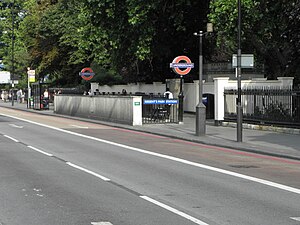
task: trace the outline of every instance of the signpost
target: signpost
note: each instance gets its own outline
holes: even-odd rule
[[[95,74],[91,68],[83,68],[79,74],[84,80],[88,81],[92,79]]]
[[[183,121],[183,92],[182,88],[183,84],[183,76],[188,74],[194,66],[194,62],[193,64],[190,59],[186,56],[179,56],[175,58],[171,64],[170,62],[170,68],[172,68],[174,72],[180,75],[180,92],[178,97],[179,99],[179,112],[178,116],[179,118],[179,122],[182,123]]]
[[[194,69],[194,63],[192,63],[190,59],[186,56],[179,56],[175,58],[171,64],[170,62],[170,68],[173,68],[173,71],[181,76],[186,75],[190,72],[193,67]]]
[[[0,71],[0,84],[9,84],[10,82],[10,72],[6,71]]]
[[[254,66],[254,55],[252,54],[241,54],[241,68],[253,68]],[[232,59],[232,66],[233,68],[237,68],[238,66],[238,58],[237,54],[233,54]]]
[[[35,70],[31,70],[28,66],[27,70],[28,68],[27,72],[28,78],[28,97],[27,104],[27,108],[30,108],[31,106],[31,100],[30,102],[31,96],[31,90],[30,83],[34,83],[35,82],[35,78],[36,72]]]

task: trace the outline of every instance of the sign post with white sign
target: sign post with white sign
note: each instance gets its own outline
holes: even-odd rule
[[[10,82],[10,72],[6,71],[0,71],[0,84],[9,84]]]
[[[36,82],[35,81],[35,70],[31,70],[29,67],[27,72],[28,76],[28,94],[27,107],[30,108],[31,106],[31,101],[30,103],[31,95],[31,90],[30,83]]]
[[[178,98],[179,96],[179,114],[178,112],[179,123],[183,123],[183,97],[184,99],[182,87],[183,85],[183,76],[188,74],[194,66],[194,63],[192,63],[189,57],[185,56],[177,56],[170,64],[170,68],[172,68],[174,72],[180,75],[180,92]]]

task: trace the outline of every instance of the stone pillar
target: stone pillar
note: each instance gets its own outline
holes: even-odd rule
[[[225,107],[224,100],[224,90],[227,85],[228,85],[229,77],[221,77],[217,78],[214,78],[214,96],[215,102],[214,100],[215,108],[215,125],[219,125],[224,119],[224,105]]]
[[[170,92],[172,92],[174,98],[178,98],[178,97],[180,90],[180,78],[176,79],[166,79],[166,83],[167,83],[170,90]],[[183,86],[183,92],[184,90],[184,84]]]
[[[281,88],[291,88],[293,87],[293,83],[294,77],[278,77],[277,80],[281,82]]]

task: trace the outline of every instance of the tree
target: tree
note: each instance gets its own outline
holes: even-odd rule
[[[17,0],[22,2],[23,14],[17,30],[23,52],[26,57],[27,65],[36,70],[40,79],[47,75],[57,85],[75,85],[81,82],[78,72],[84,67],[93,66],[101,68],[100,73],[106,78],[111,77],[108,82],[120,82],[120,75],[123,82],[132,82],[143,81],[148,82],[157,80],[162,81],[166,78],[176,77],[169,67],[169,63],[178,55],[187,54],[196,62],[198,58],[198,42],[193,33],[205,27],[209,0],[180,0],[176,1],[170,0],[148,0],[142,1],[136,0]]]
[[[267,76],[274,79],[279,76],[296,76],[299,69],[299,60],[295,50],[295,38],[299,35],[299,31],[291,29],[294,20],[292,18],[296,17],[296,13],[299,12],[299,3],[295,0],[281,0],[277,1],[263,0],[242,0],[242,49],[243,53],[254,53],[257,60],[263,62],[266,66]],[[214,24],[215,29],[217,33],[217,44],[224,54],[222,55],[229,57],[232,53],[237,51],[237,29],[237,0],[216,0],[211,2],[209,18]]]
[[[89,60],[88,53],[78,47],[80,44],[78,33],[80,33],[80,29],[86,25],[79,16],[82,11],[82,6],[80,2],[75,0],[67,1],[63,0],[59,1],[49,0],[38,1],[38,3],[32,0],[27,0],[27,7],[28,13],[21,25],[21,31],[24,42],[31,56],[31,67],[36,69],[40,79],[47,75],[55,86],[76,85],[81,81],[78,73],[86,62]]]
[[[178,54],[189,54],[197,61],[197,49],[195,47],[196,40],[192,33],[203,28],[206,21],[206,17],[208,8],[208,1],[204,0],[200,1],[194,1],[180,0],[176,1],[148,0],[143,1],[135,0],[89,0],[84,3],[89,12],[92,24],[92,29],[96,37],[93,42],[97,47],[93,53],[97,62],[112,68],[122,75],[127,82],[138,81],[164,80],[165,78],[176,76],[170,71],[169,64]]]
[[[25,67],[27,62],[28,56],[25,49],[23,48],[22,41],[19,37],[18,27],[24,15],[23,5],[23,1],[19,0],[2,0],[0,4],[1,11],[0,16],[1,17],[0,24],[1,31],[0,36],[0,43],[2,43],[0,50],[0,58],[3,58],[3,62],[6,70],[12,71],[14,66],[14,73],[12,79],[24,79],[25,75],[24,70],[25,72]]]

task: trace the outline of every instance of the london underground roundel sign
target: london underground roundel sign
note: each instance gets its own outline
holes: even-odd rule
[[[182,76],[182,75],[186,75],[190,72],[193,67],[194,69],[194,63],[192,63],[190,59],[186,56],[179,56],[175,58],[171,64],[170,62],[170,68],[173,68],[173,71],[178,74]]]
[[[87,81],[92,79],[95,74],[91,68],[83,68],[79,74],[83,79]]]

